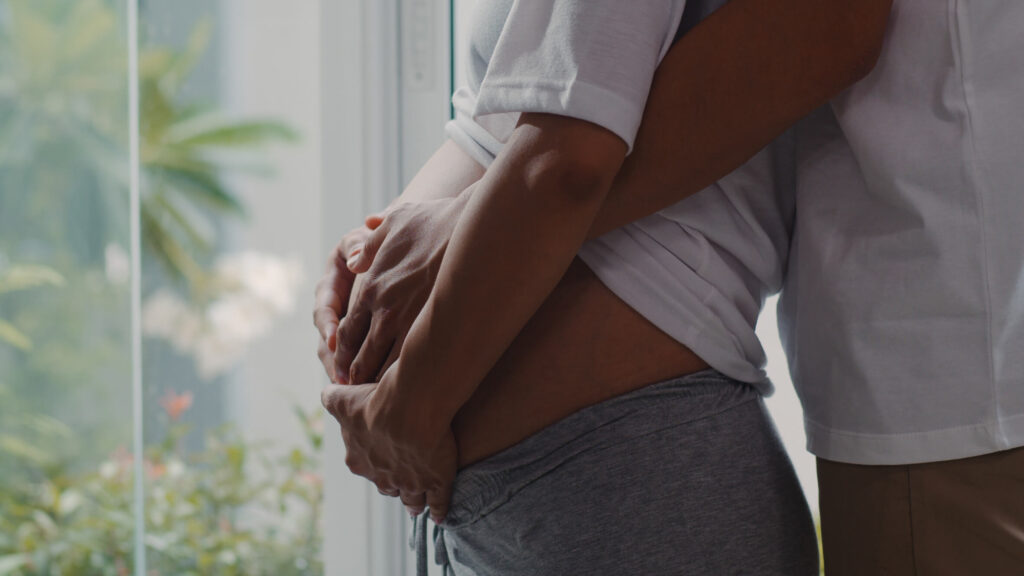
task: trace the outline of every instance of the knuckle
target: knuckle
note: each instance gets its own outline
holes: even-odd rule
[[[364,310],[369,310],[377,301],[379,291],[374,277],[368,274],[367,280],[365,282],[357,300],[357,306]]]
[[[354,473],[358,473],[362,468],[360,459],[356,457],[351,453],[346,454],[344,461],[347,468]]]
[[[325,387],[321,392],[321,403],[324,408],[329,412],[334,413],[333,404],[333,396],[330,387]]]
[[[339,323],[337,331],[337,338],[339,342],[339,347],[343,344],[347,346],[349,344],[349,340],[354,337],[356,331],[354,325],[358,317],[350,315],[345,321]]]
[[[408,213],[411,205],[407,202],[403,202],[395,206],[390,210],[388,212],[385,217],[385,222],[389,219],[393,220],[399,218]]]
[[[349,376],[352,382],[357,384],[366,383],[363,382],[364,378],[363,366],[362,362],[354,361],[349,368]]]
[[[377,347],[381,345],[385,339],[390,329],[390,325],[393,320],[393,314],[386,309],[378,309],[374,314],[374,319],[372,327],[367,336],[367,345],[371,347]]]

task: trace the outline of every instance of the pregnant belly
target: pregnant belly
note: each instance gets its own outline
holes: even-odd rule
[[[457,415],[453,425],[458,446],[460,468],[507,448],[580,409],[657,381],[706,369],[708,365],[690,350],[661,331],[608,290],[578,258],[559,284]]]

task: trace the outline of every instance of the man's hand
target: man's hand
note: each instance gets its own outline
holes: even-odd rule
[[[367,218],[367,226],[354,229],[344,236],[337,246],[331,251],[323,277],[316,285],[313,321],[320,336],[318,343],[318,355],[332,383],[339,382],[335,368],[334,352],[336,348],[336,337],[338,326],[348,303],[356,275],[348,269],[346,262],[358,254],[370,233],[372,228],[380,223],[380,217],[375,215]]]
[[[442,521],[448,510],[452,486],[457,468],[457,449],[449,421],[444,418],[432,418],[422,406],[414,407],[403,405],[393,386],[396,370],[389,370],[378,384],[348,385],[329,384],[322,392],[322,404],[339,421],[346,448],[346,464],[353,473],[365,477],[375,484],[382,494],[399,497],[410,513],[419,515],[428,506],[435,522]]]
[[[387,211],[379,222],[368,222],[374,229],[360,246],[350,246],[357,255],[346,260],[348,270],[337,275],[359,273],[361,282],[358,291],[354,292],[351,306],[338,327],[337,344],[333,347],[335,363],[333,369],[343,381],[355,383],[375,382],[397,359],[409,329],[425,303],[432,289],[451,234],[467,202],[470,192],[466,191],[458,197],[395,205]]]

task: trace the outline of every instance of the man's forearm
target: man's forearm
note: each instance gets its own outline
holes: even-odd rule
[[[655,77],[633,153],[628,157],[588,235],[592,238],[663,209],[707,187],[743,164],[791,125],[867,74],[878,58],[892,0],[732,0],[684,36],[668,53]]]
[[[426,429],[437,420],[446,425],[562,276],[582,242],[625,152],[625,145],[616,136],[589,123],[548,115],[525,115],[502,154],[475,189],[453,235],[430,298],[414,324],[402,349],[395,397],[414,407],[407,418],[424,420]]]

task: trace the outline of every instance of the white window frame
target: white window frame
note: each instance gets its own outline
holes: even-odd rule
[[[322,183],[321,245],[324,258],[344,232],[360,224],[364,215],[384,208],[398,193],[443,139],[443,127],[448,118],[451,83],[451,0],[322,0],[321,9]],[[327,432],[325,446],[324,558],[326,575],[396,576],[415,573],[415,558],[407,546],[411,522],[399,502],[379,496],[369,483],[350,474],[344,464],[344,449],[339,434]],[[438,573],[431,561],[431,573]]]

